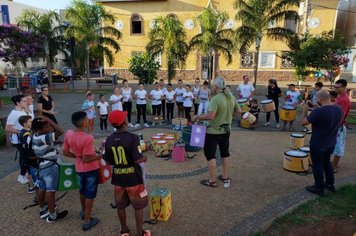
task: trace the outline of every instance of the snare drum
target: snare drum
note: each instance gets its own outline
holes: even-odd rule
[[[304,152],[308,154],[308,158],[309,166],[312,166],[312,162],[310,154],[310,147],[308,146],[304,146],[300,148],[297,150]]]
[[[158,142],[157,140],[156,147],[155,155],[156,157],[168,155],[169,154],[168,145],[167,141],[163,140],[159,140]]]
[[[63,191],[79,189],[79,184],[77,180],[77,175],[75,169],[75,165],[72,163],[58,163],[59,168],[59,172],[58,191]]]
[[[297,149],[304,146],[304,139],[305,135],[304,134],[296,133],[292,133],[290,136],[290,148],[295,149]]]
[[[248,112],[246,112],[242,117],[243,120],[247,120],[250,124],[254,124],[256,120],[256,118],[252,113]]]
[[[302,151],[290,150],[291,151],[287,151],[284,153],[283,164],[283,168],[288,171],[293,172],[299,173],[303,172],[307,172],[309,170],[308,159],[308,154]]]
[[[288,105],[284,105],[284,107],[283,105],[280,111],[280,119],[284,121],[294,121],[296,118],[296,108],[293,106]]]
[[[239,105],[242,111],[242,112],[246,112],[249,111],[249,100],[246,98],[242,98],[244,99],[238,99],[237,102]]]
[[[275,110],[276,108],[275,109],[275,104],[273,100],[271,99],[266,99],[268,100],[263,100],[259,103],[261,103],[261,107],[263,112],[271,112]]]

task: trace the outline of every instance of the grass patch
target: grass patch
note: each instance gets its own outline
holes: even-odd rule
[[[300,206],[291,212],[281,217],[276,219],[272,224],[270,228],[264,233],[258,232],[254,235],[270,235],[270,233],[274,235],[277,232],[281,233],[284,232],[288,232],[288,228],[291,224],[296,225],[303,225],[316,223],[321,221],[325,218],[331,217],[337,219],[344,219],[356,211],[356,185],[346,185],[338,189],[336,193],[329,193],[324,196],[326,197],[319,197],[304,204]]]
[[[4,105],[7,105],[12,104],[11,97],[6,96],[2,96],[1,95],[0,100],[2,100]]]
[[[347,123],[352,125],[356,125],[356,113],[350,113],[346,119]]]

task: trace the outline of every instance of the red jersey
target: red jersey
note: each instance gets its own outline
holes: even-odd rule
[[[339,105],[341,107],[343,115],[340,125],[344,125],[346,118],[351,108],[351,102],[347,93],[345,92],[342,93],[338,95],[338,96],[335,104]]]

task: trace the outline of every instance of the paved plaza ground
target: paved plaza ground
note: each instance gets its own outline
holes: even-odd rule
[[[172,161],[154,157],[152,151],[146,152],[149,159],[146,165],[149,190],[158,187],[164,187],[170,189],[172,193],[172,204],[173,212],[168,222],[161,222],[156,225],[144,225],[155,235],[193,236],[208,235],[249,235],[278,215],[299,203],[315,197],[304,190],[305,186],[313,183],[313,178],[311,174],[303,176],[284,171],[282,167],[283,153],[288,150],[290,132],[280,132],[272,126],[268,127],[262,127],[265,117],[261,114],[259,126],[255,131],[238,128],[235,120],[233,131],[230,139],[231,155],[231,183],[230,188],[224,188],[222,183],[218,182],[218,188],[212,188],[200,185],[199,181],[208,177],[205,158],[202,152],[198,152],[196,157],[183,163],[176,163]],[[84,234],[81,228],[82,222],[79,218],[80,205],[77,191],[70,191],[57,203],[59,209],[69,209],[69,214],[65,220],[54,224],[49,224],[39,219],[37,206],[26,210],[21,209],[32,202],[33,194],[27,194],[27,188],[17,183],[16,179],[18,174],[16,162],[13,161],[15,151],[11,148],[0,148],[0,193],[2,200],[0,207],[0,226],[3,235],[79,235]],[[99,186],[98,195],[94,205],[94,215],[100,219],[100,223],[86,234],[91,235],[118,235],[120,227],[116,211],[109,206],[113,201],[113,188],[109,182]],[[340,170],[336,175],[336,181],[337,185],[356,181],[355,169],[356,165],[355,153],[356,149],[356,125],[348,133],[346,147],[346,157],[341,161]],[[57,116],[60,124],[66,129],[71,128],[69,115],[80,108],[85,95],[76,93],[64,94],[60,92],[52,95],[59,112]],[[150,128],[136,131],[144,134],[146,139],[157,132],[169,132],[169,129]],[[128,220],[131,231],[135,232],[133,209],[128,208]],[[0,116],[6,116],[12,106],[8,106],[0,110]],[[257,94],[261,99],[267,88],[260,85]],[[301,131],[302,127],[296,122],[295,131]],[[149,219],[148,206],[145,211],[145,219]],[[99,143],[103,136],[99,136],[96,142]],[[218,172],[220,175],[222,168],[219,164]]]

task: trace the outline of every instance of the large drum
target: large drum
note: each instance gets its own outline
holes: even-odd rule
[[[161,140],[161,136],[152,136],[151,138],[152,142],[152,146],[151,146],[153,151],[156,151],[157,146],[157,142]]]
[[[170,152],[173,148],[175,143],[175,137],[169,136],[165,136],[165,141],[167,141],[168,149]]]
[[[238,99],[237,101],[242,111],[242,112],[246,112],[250,110],[249,105],[250,104],[248,99],[246,98],[242,98],[244,99]]]
[[[308,158],[309,166],[312,166],[312,162],[310,154],[310,147],[308,146],[304,146],[300,148],[297,150],[304,152],[308,154]]]
[[[271,99],[266,99],[268,100],[263,100],[259,103],[261,103],[262,112],[271,112],[275,110],[276,108],[275,109],[275,104],[273,100]]]
[[[167,141],[163,140],[159,140],[158,142],[157,140],[156,147],[155,156],[159,157],[168,155],[169,153],[168,145]]]
[[[294,121],[296,118],[296,108],[293,106],[288,105],[284,105],[284,107],[283,105],[280,111],[280,119],[284,121]]]
[[[315,109],[311,108],[308,108],[307,116],[311,115],[309,114]],[[312,130],[311,123],[310,123],[306,126],[305,126],[308,130]]]
[[[256,118],[253,114],[249,112],[245,112],[242,117],[243,120],[247,120],[250,124],[254,124],[256,120]]]
[[[308,155],[307,153],[301,151],[291,150],[290,151],[286,151],[284,154],[283,163],[283,168],[288,171],[293,172],[299,173],[306,172],[309,170]]]
[[[58,191],[62,191],[73,190],[79,189],[79,183],[77,179],[77,175],[75,169],[75,165],[72,163],[58,163],[59,168],[59,172]]]
[[[305,135],[300,133],[292,133],[290,136],[290,148],[295,149],[299,149],[299,148],[304,146],[304,141]]]

